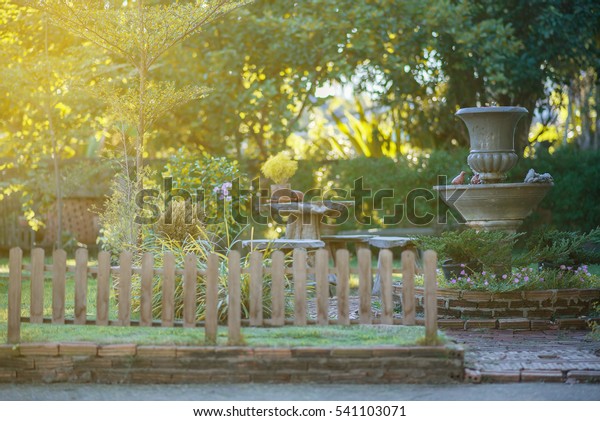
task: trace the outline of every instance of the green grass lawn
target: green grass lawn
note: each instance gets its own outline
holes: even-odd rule
[[[413,345],[422,344],[425,332],[422,326],[389,326],[377,325],[371,326],[355,325],[353,326],[310,326],[304,327],[288,326],[276,328],[241,328],[245,345],[252,346],[279,347],[298,347],[303,346],[324,347],[352,347],[382,345]],[[206,345],[203,328],[118,327],[81,326],[67,325],[35,325],[24,323],[21,327],[21,342],[90,342],[102,344],[134,343],[140,345]],[[217,341],[218,345],[227,345],[227,329],[220,326]],[[6,322],[0,322],[0,343],[6,343]],[[445,343],[446,337],[440,333],[440,341]]]

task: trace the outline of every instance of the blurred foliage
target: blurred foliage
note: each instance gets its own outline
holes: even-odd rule
[[[543,145],[537,149],[535,157],[521,159],[515,168],[511,171],[509,182],[523,181],[528,169],[533,168],[539,173],[550,173],[554,179],[554,186],[538,207],[537,211],[526,220],[522,228],[531,231],[534,227],[542,225],[550,225],[561,230],[582,231],[586,232],[600,226],[600,183],[596,181],[600,179],[600,151],[582,151],[575,147],[567,147],[559,148],[551,155]]]
[[[574,143],[572,127],[583,127],[600,140],[596,127],[599,103],[597,84],[600,7],[595,0],[501,0],[452,1],[448,0],[306,0],[299,2],[260,0],[226,14],[218,13],[205,20],[195,1],[146,0],[142,11],[139,2],[103,1],[0,1],[0,172],[14,166],[16,177],[1,177],[0,186],[5,194],[29,188],[22,182],[35,172],[41,158],[52,154],[59,159],[97,154],[137,155],[138,161],[173,157],[183,145],[190,157],[208,155],[236,159],[242,169],[251,173],[270,155],[287,148],[306,161],[292,180],[294,187],[349,188],[361,174],[368,189],[395,188],[395,197],[382,199],[386,209],[402,202],[412,188],[435,186],[437,174],[455,175],[465,168],[466,129],[453,115],[459,107],[479,105],[523,105],[536,117],[531,138],[539,141],[560,138],[563,128],[546,116],[559,109],[563,120],[567,102],[574,107],[565,128],[564,143]],[[588,230],[598,225],[597,182],[597,159],[565,150],[545,155],[531,146],[536,161],[522,160],[521,166],[552,173],[558,182],[541,206],[552,210],[551,224],[561,227],[570,226]],[[519,151],[528,145],[529,121],[520,125],[516,144]],[[52,21],[69,31],[45,23],[45,15],[20,6],[25,3],[44,6]],[[375,215],[369,226],[396,225],[395,221],[383,222],[386,211],[362,209]],[[415,206],[419,215],[434,209],[434,203],[420,200]],[[372,160],[323,161],[360,157],[390,157]],[[80,20],[77,24],[66,17],[70,6]],[[225,12],[244,2],[225,1]],[[198,85],[212,90],[202,101],[192,100],[206,94]],[[534,226],[534,215],[524,227]],[[144,21],[147,30],[137,30]],[[585,94],[572,95],[578,89]]]

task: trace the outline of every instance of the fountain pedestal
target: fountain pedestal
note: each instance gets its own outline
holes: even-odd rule
[[[480,107],[460,109],[456,114],[466,124],[469,134],[471,149],[468,159],[469,166],[478,175],[482,184],[471,184],[434,186],[446,204],[460,213],[469,227],[479,230],[501,230],[514,233],[524,220],[545,196],[551,187],[552,183],[500,183],[506,179],[506,174],[516,163],[518,159],[514,149],[514,134],[518,121],[527,114],[527,109],[520,107]]]
[[[553,184],[513,183],[497,183],[495,184],[461,185],[452,185],[434,186],[434,190],[438,191],[442,199],[448,206],[457,211],[465,219],[467,227],[487,231],[500,230],[514,233],[526,218],[545,196]]]

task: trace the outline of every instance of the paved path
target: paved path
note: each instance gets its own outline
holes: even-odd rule
[[[558,382],[567,382],[572,383],[590,381],[600,382],[600,341],[592,341],[589,337],[589,332],[562,330],[534,331],[493,330],[459,331],[451,330],[446,333],[466,348],[465,361],[467,380],[477,383],[481,381],[504,382],[533,381]]]
[[[54,400],[64,401],[85,400],[144,401],[308,401],[393,401],[397,402],[412,401],[505,401],[600,401],[600,384],[578,384],[517,383],[509,385],[503,384],[404,385],[358,385],[348,384],[338,385],[302,384],[219,384],[197,385],[101,385],[89,384],[11,385],[0,384],[0,401]]]

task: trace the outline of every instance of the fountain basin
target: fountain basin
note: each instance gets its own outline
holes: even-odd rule
[[[551,183],[540,184],[534,183],[498,183],[494,184],[443,185],[432,187],[439,193],[442,200],[451,208],[457,211],[464,219],[468,227],[480,230],[502,230],[514,233],[524,220],[541,201],[552,187]]]

